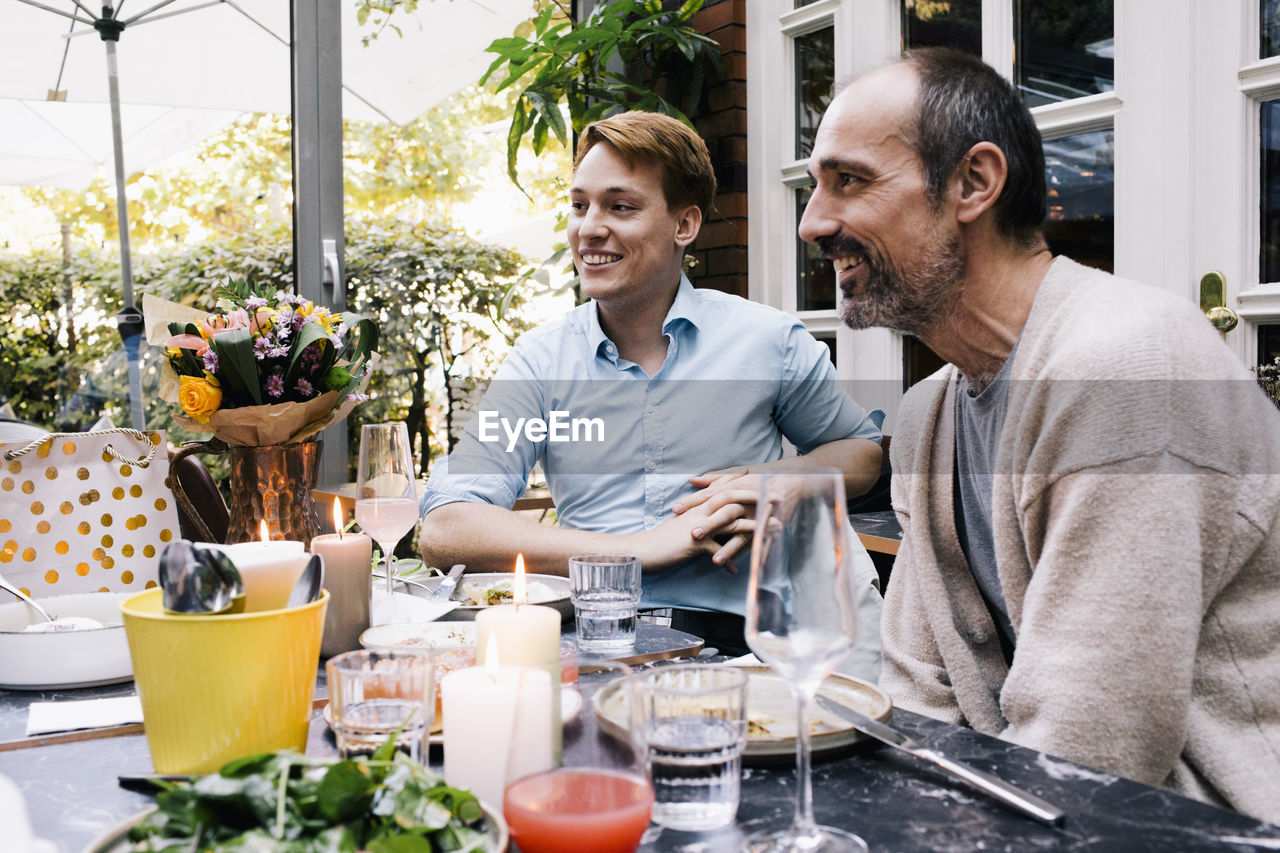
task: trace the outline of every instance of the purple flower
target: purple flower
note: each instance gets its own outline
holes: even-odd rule
[[[289,353],[289,347],[284,345],[278,345],[269,348],[266,353],[269,358],[278,358],[287,357]]]
[[[306,300],[292,293],[286,293],[282,295],[282,301],[290,305],[297,306]]]
[[[296,392],[304,398],[308,398],[313,396],[315,392],[310,382],[304,378],[299,378],[295,386]]]
[[[267,299],[256,295],[247,297],[244,301],[244,308],[251,310],[267,306]]]
[[[295,314],[292,320],[292,326],[294,331],[299,331],[307,321],[307,318],[299,314]]]
[[[265,386],[268,395],[275,398],[282,396],[284,392],[284,384],[282,376],[279,373],[270,375],[266,381]]]
[[[358,392],[354,392],[347,395],[347,399],[356,402],[364,402],[369,400],[370,398],[368,394]]]
[[[333,333],[328,336],[328,339],[335,349],[341,349],[343,345],[342,337],[337,333]]]
[[[218,356],[211,347],[204,351],[203,356],[203,363],[204,369],[210,373],[217,373],[219,363]]]
[[[270,336],[264,336],[255,340],[253,346],[255,359],[259,361],[263,360],[267,357],[268,349],[272,346],[272,342]]]

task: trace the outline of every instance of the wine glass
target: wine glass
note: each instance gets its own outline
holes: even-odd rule
[[[378,542],[386,562],[385,570],[387,598],[391,599],[394,587],[394,549],[399,540],[414,527],[419,518],[415,478],[407,428],[403,422],[363,425],[361,431],[355,509],[355,519],[365,533]]]
[[[843,479],[838,469],[811,467],[764,475],[759,492],[745,616],[747,646],[789,684],[797,701],[797,732],[796,747],[797,793],[793,823],[785,830],[756,833],[748,837],[747,848],[755,853],[798,851],[809,853],[862,853],[868,849],[859,836],[814,823],[810,766],[810,704],[821,682],[855,646],[858,628],[857,587],[854,581],[850,542],[851,530],[846,512]]]

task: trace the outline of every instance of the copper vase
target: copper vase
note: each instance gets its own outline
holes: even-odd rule
[[[260,523],[265,520],[271,539],[294,540],[306,543],[322,531],[312,492],[317,482],[319,458],[322,447],[321,440],[309,440],[286,445],[262,446],[233,446],[226,449],[230,459],[230,496],[227,544],[259,540]]]

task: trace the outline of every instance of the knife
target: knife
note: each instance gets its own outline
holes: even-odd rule
[[[450,597],[457,583],[458,578],[462,573],[465,567],[465,564],[454,564],[447,575],[434,590],[430,598],[436,600],[448,600]]]
[[[1020,812],[1048,825],[1060,825],[1066,814],[1059,808],[994,776],[947,757],[934,750],[924,747],[913,739],[893,728],[873,719],[826,696],[817,695],[818,705],[847,721],[858,731],[896,748],[932,763],[954,776],[965,781]]]

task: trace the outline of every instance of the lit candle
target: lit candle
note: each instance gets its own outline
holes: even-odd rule
[[[212,546],[226,554],[235,565],[241,576],[245,591],[245,611],[257,611],[283,608],[287,602],[291,591],[309,558],[303,542],[288,540],[271,540],[268,528],[264,519],[260,526],[261,541]]]
[[[550,695],[551,717],[556,723],[552,728],[553,752],[558,764],[562,742],[560,680],[560,639],[561,617],[558,611],[546,606],[527,604],[527,588],[523,556],[518,553],[513,578],[513,604],[485,608],[476,613],[477,664],[485,664],[488,649],[496,649],[504,663],[543,668],[551,677],[555,686]]]
[[[495,637],[491,637],[485,665],[450,672],[441,682],[444,748],[444,774],[447,785],[469,789],[486,804],[500,810],[507,783],[554,767],[551,716],[552,679],[550,673],[541,668],[497,665],[501,657]]]
[[[341,505],[335,497],[333,504],[333,516],[336,533],[315,536],[311,542],[311,553],[322,556],[325,567],[325,587],[330,593],[330,601],[326,617],[320,655],[325,658],[360,647],[359,637],[370,625],[372,541],[365,533],[343,533]]]
[[[559,612],[547,606],[527,604],[527,589],[523,557],[521,553],[517,558],[513,580],[513,605],[497,606],[481,609],[476,616],[477,642],[480,656],[477,662],[483,664],[489,636],[496,637],[498,650],[503,663],[533,666],[558,666],[561,620]]]

